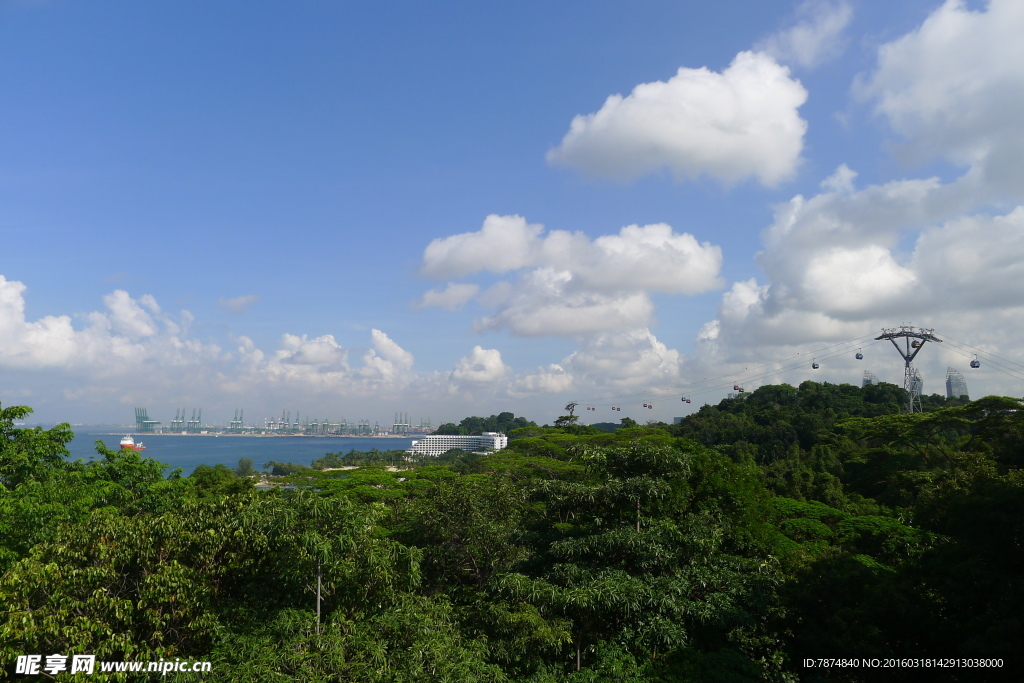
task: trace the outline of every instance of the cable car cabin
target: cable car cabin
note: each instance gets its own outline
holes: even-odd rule
[[[682,396],[681,401],[687,403],[691,403],[691,399],[684,397],[683,398]]]
[[[980,368],[980,361],[976,359],[970,362],[970,367],[975,369]]]
[[[911,348],[918,349],[922,347],[923,343],[923,342],[916,340],[911,343]]]
[[[653,405],[652,404],[647,406],[649,409],[653,409]]]
[[[816,362],[812,362],[812,369],[819,369],[820,366],[818,362],[814,361]]]
[[[855,354],[855,358],[858,360],[863,360],[864,356],[862,352],[858,352]]]
[[[648,408],[649,407],[647,403],[644,403],[643,406],[644,408]]]
[[[737,384],[735,384],[733,388],[734,391],[742,391],[741,387]]]

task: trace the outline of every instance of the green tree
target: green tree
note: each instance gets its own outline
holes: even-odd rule
[[[251,458],[243,457],[239,459],[237,467],[235,469],[235,473],[240,477],[250,477],[256,474],[253,464],[253,460]]]
[[[42,479],[66,467],[65,457],[69,455],[65,445],[73,439],[73,434],[67,422],[48,430],[40,428],[18,428],[14,426],[14,421],[23,419],[32,413],[31,409],[25,406],[11,406],[4,408],[0,404],[0,485],[11,490],[21,483],[34,479]]]

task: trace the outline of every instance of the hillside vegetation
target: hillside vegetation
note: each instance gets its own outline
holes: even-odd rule
[[[887,384],[858,388],[806,382],[798,388],[772,385],[699,411],[678,424],[624,427],[612,433],[563,421],[564,428],[513,428],[509,449],[488,455],[458,454],[414,465],[389,452],[351,460],[369,465],[353,470],[293,469],[284,487],[262,492],[225,467],[163,477],[163,465],[133,453],[106,451],[90,463],[67,461],[68,425],[48,430],[14,428],[28,408],[0,408],[0,652],[7,663],[20,654],[89,653],[102,660],[211,659],[213,668],[194,681],[724,681],[907,680],[904,669],[806,668],[804,658],[1003,658],[1003,669],[929,669],[928,680],[1009,680],[1016,676],[1024,634],[1024,400],[1002,397],[946,404],[933,398],[924,414],[901,414],[902,390]],[[321,467],[347,459],[330,456]]]

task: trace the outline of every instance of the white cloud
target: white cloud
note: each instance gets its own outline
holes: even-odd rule
[[[412,370],[413,356],[379,328],[370,331],[371,348],[361,355],[361,364],[350,363],[350,352],[332,335],[283,334],[274,350],[264,351],[249,337],[239,336],[228,354],[215,345],[187,336],[192,317],[187,311],[174,318],[161,312],[153,296],[134,298],[120,289],[104,297],[106,309],[82,315],[82,328],[76,328],[70,316],[47,316],[35,321],[25,318],[25,284],[0,277],[0,369],[24,373],[38,382],[56,381],[65,400],[105,406],[212,401],[247,404],[252,409],[301,396],[304,403],[329,406],[345,400],[393,401],[400,396],[436,397],[447,383],[448,373],[442,373],[442,379],[418,377]],[[473,370],[460,366],[460,380],[472,395]],[[493,356],[498,351],[484,351],[481,361],[487,370],[494,371]]]
[[[771,187],[792,176],[800,160],[806,123],[797,112],[808,96],[801,84],[790,77],[788,69],[765,53],[741,52],[721,74],[706,69],[681,68],[669,81],[639,84],[629,96],[611,95],[598,112],[574,118],[561,144],[547,154],[548,162],[579,168],[589,175],[626,180],[667,169],[678,179],[693,179],[705,174],[731,184],[752,177]]]
[[[837,57],[841,52],[845,42],[842,35],[853,16],[852,8],[845,2],[828,2],[821,0],[806,0],[797,10],[797,19],[790,27],[771,36],[761,43],[758,47],[781,62],[788,63],[807,68],[815,67],[827,60]]]
[[[597,238],[590,249],[564,255],[556,262],[573,263],[574,254],[578,260],[573,269],[590,287],[612,290],[642,289],[668,293],[695,294],[721,285],[717,277],[722,261],[721,249],[706,242],[701,244],[689,233],[676,234],[668,224],[655,224],[644,226],[632,225],[623,227],[617,235],[608,235]]]
[[[806,267],[802,289],[806,295],[808,305],[837,316],[848,317],[851,313],[862,317],[872,311],[893,309],[891,302],[895,301],[902,305],[907,295],[917,284],[917,277],[911,270],[898,264],[889,250],[879,245],[867,245],[859,248],[838,247],[822,250]]]
[[[1019,206],[1007,214],[999,216],[963,216],[924,230],[916,242],[910,265],[923,284],[924,292],[916,292],[932,305],[943,307],[947,311],[986,310],[1024,306],[1024,207]]]
[[[573,377],[560,364],[549,364],[548,366],[539,368],[533,371],[522,373],[514,377],[509,386],[509,393],[514,396],[528,396],[538,394],[558,394],[566,392],[573,388]]]
[[[661,342],[645,327],[622,332],[601,334],[588,340],[563,363],[578,381],[584,381],[596,388],[633,389],[647,389],[653,392],[662,392],[680,379],[681,357],[678,351],[669,348]]]
[[[241,314],[246,312],[252,306],[261,299],[258,295],[250,294],[228,299],[222,298],[218,298],[218,305],[233,313]]]
[[[991,189],[1019,198],[1024,190],[1024,132],[1019,123],[1024,103],[1024,41],[1019,40],[1024,28],[1024,4],[1016,0],[991,0],[983,11],[970,11],[964,2],[949,0],[931,14],[919,28],[879,48],[877,70],[859,81],[854,90],[860,97],[874,101],[875,108],[906,141],[902,151],[914,162],[924,162],[936,157],[974,168],[978,180]]]
[[[443,290],[434,289],[427,291],[415,305],[416,308],[438,307],[450,310],[456,310],[461,308],[479,292],[479,286],[474,284],[449,282]]]
[[[685,233],[676,233],[666,224],[624,226],[617,234],[601,236],[592,240],[581,232],[553,231],[545,233],[542,225],[529,225],[519,216],[489,216],[480,231],[434,240],[425,250],[421,272],[446,277],[498,270],[483,254],[502,251],[510,242],[507,232],[497,230],[500,225],[514,232],[515,256],[506,259],[500,271],[519,270],[517,282],[500,281],[476,297],[479,304],[497,309],[476,322],[476,330],[508,329],[521,336],[575,335],[646,326],[652,321],[653,305],[647,293],[696,294],[720,286],[721,249]],[[449,283],[445,290],[428,292],[421,302],[457,302],[478,292],[476,285]]]
[[[282,348],[277,351],[276,356],[277,360],[283,364],[315,367],[319,369],[338,370],[348,370],[347,351],[337,343],[333,335],[325,335],[309,339],[306,334],[300,336],[289,334],[284,334],[281,341]]]
[[[469,355],[462,358],[457,362],[450,375],[450,381],[462,387],[469,385],[489,385],[500,381],[508,375],[510,370],[502,360],[500,352],[496,349],[485,349],[478,345],[473,347]]]
[[[764,232],[765,250],[757,256],[768,277],[766,285],[753,280],[736,282],[722,299],[717,320],[705,325],[697,336],[704,362],[739,363],[776,358],[800,348],[854,338],[886,326],[913,321],[981,342],[990,335],[989,325],[979,323],[973,330],[966,322],[976,315],[998,316],[1024,309],[1024,206],[998,216],[957,214],[962,203],[949,199],[957,184],[943,185],[932,179],[924,181],[901,181],[855,190],[843,180],[841,192],[827,191],[809,199],[797,197],[777,209],[775,223]],[[1024,316],[1018,321],[1001,323],[1024,334]]]
[[[821,184],[822,193],[808,198],[799,195],[775,208],[775,221],[762,234],[764,250],[756,257],[765,274],[764,285],[753,279],[736,283],[723,297],[717,318],[701,328],[689,370],[714,367],[720,371],[742,373],[748,366],[867,334],[875,337],[880,327],[913,322],[934,328],[951,343],[931,348],[920,360],[931,391],[941,391],[940,379],[947,364],[963,369],[968,359],[954,347],[954,337],[985,349],[1001,349],[1001,355],[1023,361],[1015,340],[1024,334],[1024,206],[1014,206],[1024,200],[1024,134],[1018,122],[1024,110],[1024,44],[1017,38],[1024,28],[1024,3],[993,0],[980,11],[969,10],[964,2],[946,1],[917,29],[879,48],[877,69],[857,82],[854,93],[873,102],[876,110],[906,142],[899,151],[915,163],[939,158],[967,168],[961,177],[945,183],[938,178],[902,179],[856,188],[856,173],[844,164]],[[865,351],[867,361],[858,364],[851,351],[822,364],[822,372],[813,373],[808,359],[762,381],[817,379],[857,381],[864,366],[877,371],[886,381],[902,382],[902,362],[887,345]]]
[[[26,321],[24,294],[27,288],[22,282],[8,280],[0,274],[0,365],[10,368],[35,368],[65,364],[76,355],[75,333],[69,316],[47,316],[35,322]]]
[[[488,215],[480,231],[455,235],[446,238],[433,240],[426,248],[420,270],[421,276],[437,279],[463,276],[471,273],[485,271],[500,273],[521,268],[531,263],[535,258],[533,251],[536,245],[536,238],[543,230],[543,226],[527,224],[522,216],[508,216]]]
[[[414,360],[413,355],[394,342],[386,333],[374,328],[371,332],[373,348],[364,354],[364,377],[378,378],[387,383],[391,384],[408,379]]]
[[[834,173],[823,181],[820,186],[824,190],[828,193],[837,193],[848,194],[854,192],[854,182],[858,174],[851,169],[844,163],[839,166]]]
[[[569,336],[598,333],[605,330],[633,327],[646,324],[653,316],[653,304],[647,295],[641,292],[617,295],[611,295],[590,291],[572,291],[572,274],[567,271],[554,271],[550,269],[537,269],[525,275],[516,287],[508,290],[513,293],[508,300],[501,302],[497,314],[482,318],[474,325],[478,331],[508,329],[519,336],[534,336],[557,335]]]
[[[151,336],[157,333],[157,329],[151,316],[142,308],[138,302],[130,297],[125,290],[116,290],[112,293],[104,296],[104,302],[109,310],[109,319],[113,330],[117,333],[131,338],[135,338]],[[159,310],[151,296],[147,295],[142,298],[149,301],[151,310],[155,308]]]
[[[37,320],[28,319],[25,312],[24,284],[0,276],[0,367],[22,376],[37,386],[55,386],[48,394],[79,402],[107,406],[132,403],[153,395],[172,393],[179,396],[210,386],[226,357],[218,346],[183,336],[191,321],[191,314],[184,312],[175,318],[162,312],[155,299],[148,294],[135,300],[124,290],[116,290],[103,298],[107,310],[90,312],[81,316],[82,326],[73,325],[71,316],[47,316]]]

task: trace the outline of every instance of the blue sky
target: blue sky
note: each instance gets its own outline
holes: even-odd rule
[[[919,359],[927,392],[940,391],[947,365],[965,371],[975,349],[990,362],[966,377],[973,393],[1021,394],[1020,315],[1024,278],[1023,156],[1024,58],[1018,45],[1024,14],[1015,2],[698,2],[432,3],[269,2],[85,3],[22,0],[0,3],[0,400],[31,405],[40,421],[130,421],[134,405],[167,423],[177,408],[203,407],[206,420],[225,423],[240,406],[251,423],[290,409],[312,418],[390,420],[398,410],[435,422],[511,410],[545,423],[571,399],[596,408],[584,420],[664,419],[721,399],[732,385],[811,380],[859,383],[863,369],[902,384],[902,366],[894,350],[870,343],[881,327],[914,322],[952,340]],[[856,348],[871,345],[864,363],[851,358]],[[826,359],[815,372],[803,355]]]

